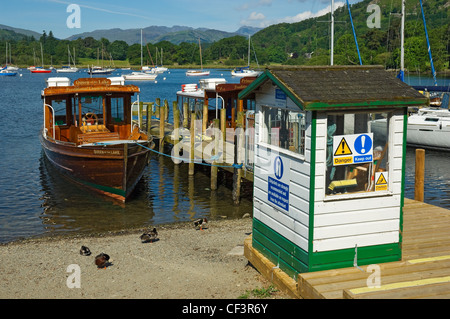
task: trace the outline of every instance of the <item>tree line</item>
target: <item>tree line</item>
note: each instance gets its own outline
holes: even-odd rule
[[[291,24],[284,23],[267,27],[251,37],[251,66],[282,65],[328,65],[330,61],[330,26],[325,22],[331,18],[327,16],[314,18]],[[17,34],[12,31],[0,30],[0,47],[6,48],[6,43],[10,43],[12,63],[20,66],[41,65],[41,44],[44,52],[44,65],[64,65],[68,63],[68,49],[76,56],[78,66],[82,58],[103,60],[105,64],[108,60],[125,61],[127,65],[138,67],[141,63],[141,44],[128,45],[125,41],[110,41],[104,38],[97,40],[91,37],[69,41],[56,39],[51,30],[48,34],[44,31],[39,39]],[[367,15],[366,8],[369,0],[351,6],[362,63],[383,65],[387,68],[400,68],[400,19],[392,16],[400,9],[391,6],[391,1],[381,0],[377,3],[381,6],[382,28],[368,28],[366,24]],[[427,24],[435,67],[437,71],[449,70],[450,50],[450,26],[449,7],[445,7],[445,0],[429,0],[423,4],[428,14]],[[405,65],[408,70],[422,72],[430,70],[426,39],[419,8],[415,3],[406,8],[415,14],[408,15],[405,27]],[[177,45],[167,41],[163,41],[155,44],[148,43],[143,46],[144,65],[161,64],[161,56],[164,65],[177,66],[200,64],[199,44],[183,42]],[[203,64],[228,67],[247,65],[249,40],[242,36],[234,36],[211,43],[201,43]],[[359,64],[359,59],[346,7],[342,7],[335,11],[335,20],[339,22],[335,27],[334,64],[346,65]]]

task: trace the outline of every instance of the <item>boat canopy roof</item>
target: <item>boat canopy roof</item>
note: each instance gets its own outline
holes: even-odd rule
[[[82,78],[75,80],[72,86],[50,86],[43,90],[42,96],[67,95],[75,94],[77,93],[81,94],[86,93],[128,93],[130,94],[139,93],[140,91],[139,87],[132,85],[116,85],[116,83],[112,84],[111,79],[105,78]]]

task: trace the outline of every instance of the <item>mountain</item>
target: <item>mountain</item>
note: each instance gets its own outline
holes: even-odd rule
[[[237,35],[252,35],[261,29],[249,27],[241,27],[237,32],[227,32],[218,30],[203,28],[199,28],[195,29],[191,27],[183,26],[163,27],[165,26],[151,26],[143,29],[143,43],[157,43],[161,41],[168,41],[174,44],[179,44],[183,42],[194,43],[200,38],[202,42],[210,43],[218,41],[224,38],[231,37]],[[84,38],[91,37],[97,40],[104,38],[108,39],[111,43],[117,40],[122,40],[126,42],[130,45],[137,43],[140,43],[140,33],[141,29],[124,29],[126,30],[115,28],[117,29],[101,30],[96,30],[91,32],[87,32],[72,36],[66,39],[69,40],[75,40],[79,38]]]
[[[20,35],[23,35],[31,37],[32,36],[37,39],[39,39],[42,34],[29,30],[17,28],[12,27],[0,24],[0,31],[6,30],[9,32],[2,32],[4,37],[8,38],[8,40],[12,40],[10,38],[5,36],[7,34],[11,36],[9,37],[19,37],[20,39]]]

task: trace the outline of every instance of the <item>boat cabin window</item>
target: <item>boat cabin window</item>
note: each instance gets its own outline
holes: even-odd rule
[[[114,98],[110,98],[111,111],[111,115],[112,123],[115,124],[122,123],[125,121],[124,114],[124,98],[122,97],[112,97]]]
[[[81,111],[82,119],[81,117],[82,125],[80,126],[100,125],[104,125],[104,105],[102,96],[80,96],[78,102],[81,107]]]
[[[388,159],[389,113],[358,113],[356,114],[344,114],[328,115],[327,119],[326,170],[326,195],[331,196],[339,194],[388,190],[388,168],[389,164]]]
[[[55,125],[58,126],[67,125],[66,106],[67,102],[66,99],[56,99],[51,101],[51,106],[53,107],[55,118]]]
[[[303,155],[305,154],[305,132],[306,128],[305,121],[305,112],[262,106],[265,131],[261,133],[262,138],[261,142],[271,145]]]

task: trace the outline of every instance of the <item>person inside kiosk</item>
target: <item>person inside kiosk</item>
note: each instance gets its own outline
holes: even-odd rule
[[[389,113],[371,113],[339,114],[338,113],[328,115],[327,120],[327,148],[326,171],[326,196],[330,195],[371,192],[376,191],[375,184],[382,182],[385,186],[383,190],[387,190],[387,173],[381,176],[379,172],[388,172],[389,168],[388,131]]]

